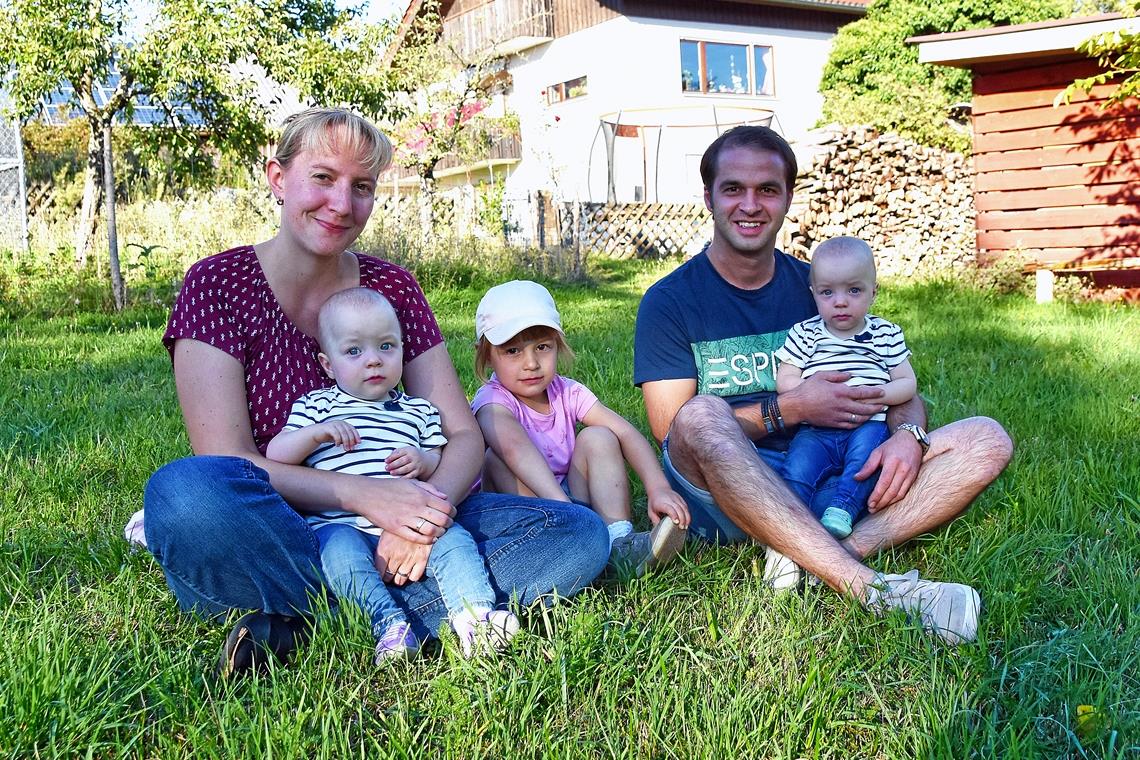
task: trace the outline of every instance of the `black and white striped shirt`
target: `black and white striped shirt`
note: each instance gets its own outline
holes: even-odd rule
[[[334,386],[313,391],[295,401],[283,430],[294,430],[318,423],[341,420],[353,425],[360,434],[361,442],[349,452],[332,443],[321,444],[305,461],[306,465],[320,469],[374,477],[394,477],[386,471],[385,460],[394,450],[410,446],[426,450],[441,447],[448,441],[442,432],[439,411],[428,401],[393,390],[384,398],[372,401],[357,398]],[[330,523],[345,523],[378,536],[382,530],[359,516],[343,510],[326,510],[306,515],[307,520],[314,529]]]
[[[909,357],[911,353],[905,343],[902,331],[896,324],[872,315],[867,315],[865,329],[848,338],[838,338],[828,331],[821,316],[816,316],[794,325],[789,332],[783,346],[775,354],[776,360],[800,368],[805,379],[819,372],[828,371],[846,372],[853,376],[846,383],[852,386],[880,385],[890,381],[890,371]],[[871,417],[876,420],[885,420],[885,413]]]

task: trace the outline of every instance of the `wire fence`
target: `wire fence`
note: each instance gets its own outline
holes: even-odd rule
[[[27,247],[28,225],[22,142],[18,123],[5,118],[2,114],[7,105],[7,97],[0,91],[0,247],[23,249]]]

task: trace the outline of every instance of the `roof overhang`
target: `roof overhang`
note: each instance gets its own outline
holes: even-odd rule
[[[1140,18],[1126,18],[1118,14],[1104,14],[1096,16],[1030,23],[908,38],[906,42],[919,45],[919,62],[967,68],[979,64],[1018,59],[1075,55],[1077,47],[1087,39],[1106,33],[1119,31],[1140,32]]]
[[[862,16],[866,13],[869,0],[727,0],[732,3],[784,7],[820,11],[829,11]]]
[[[438,180],[461,175],[474,175],[486,172],[491,172],[495,169],[514,165],[520,162],[522,158],[512,157],[505,158],[491,158],[476,161],[466,164],[433,170],[433,177]],[[413,171],[397,169],[386,175],[382,175],[378,183],[378,191],[389,187],[408,188],[418,188],[420,181],[419,175]]]
[[[514,165],[520,162],[521,158],[493,158],[473,162],[465,165],[436,170],[433,174],[437,180],[448,177],[459,175],[476,174],[486,170],[490,170],[498,167]]]
[[[815,11],[828,11],[859,16],[865,15],[870,0],[727,0],[732,3],[784,7]],[[385,53],[382,64],[385,68],[391,64],[415,20],[423,6],[423,0],[407,0],[401,19]],[[441,17],[446,17],[455,0],[441,0],[440,9]],[[532,41],[519,48],[518,52],[548,41],[548,39],[526,38]],[[510,50],[495,51],[500,55],[511,54]],[[608,4],[599,0],[603,6]]]

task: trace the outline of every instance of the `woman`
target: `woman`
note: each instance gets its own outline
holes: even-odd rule
[[[235,608],[257,610],[241,618],[225,640],[219,672],[229,675],[264,663],[267,651],[284,660],[324,591],[316,538],[298,513],[334,506],[359,514],[383,530],[376,562],[419,637],[436,632],[446,613],[437,588],[423,573],[432,543],[455,519],[475,537],[500,603],[514,597],[525,605],[547,593],[574,594],[600,573],[606,561],[606,530],[591,511],[563,503],[492,494],[467,495],[483,459],[484,444],[429,306],[413,276],[393,264],[347,250],[364,228],[372,210],[377,175],[391,161],[391,144],[372,124],[343,110],[311,109],[288,119],[276,155],[267,162],[266,177],[282,213],[279,232],[268,241],[227,251],[197,262],[188,272],[163,339],[172,356],[177,394],[195,456],[164,465],[148,482],[144,502],[146,539],[182,609],[220,616]],[[448,446],[427,488],[406,480],[361,477],[272,462],[264,456],[266,444],[283,426],[293,399],[329,383],[317,360],[316,319],[320,305],[333,293],[355,286],[374,287],[394,304],[405,335],[403,385],[409,394],[427,398],[439,409]]]

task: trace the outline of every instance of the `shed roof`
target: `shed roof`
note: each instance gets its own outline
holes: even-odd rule
[[[998,61],[1075,54],[1078,46],[1087,39],[1105,33],[1123,30],[1140,33],[1140,18],[1124,18],[1120,13],[1114,13],[955,32],[911,37],[906,42],[919,45],[919,62],[968,68],[978,64]]]

